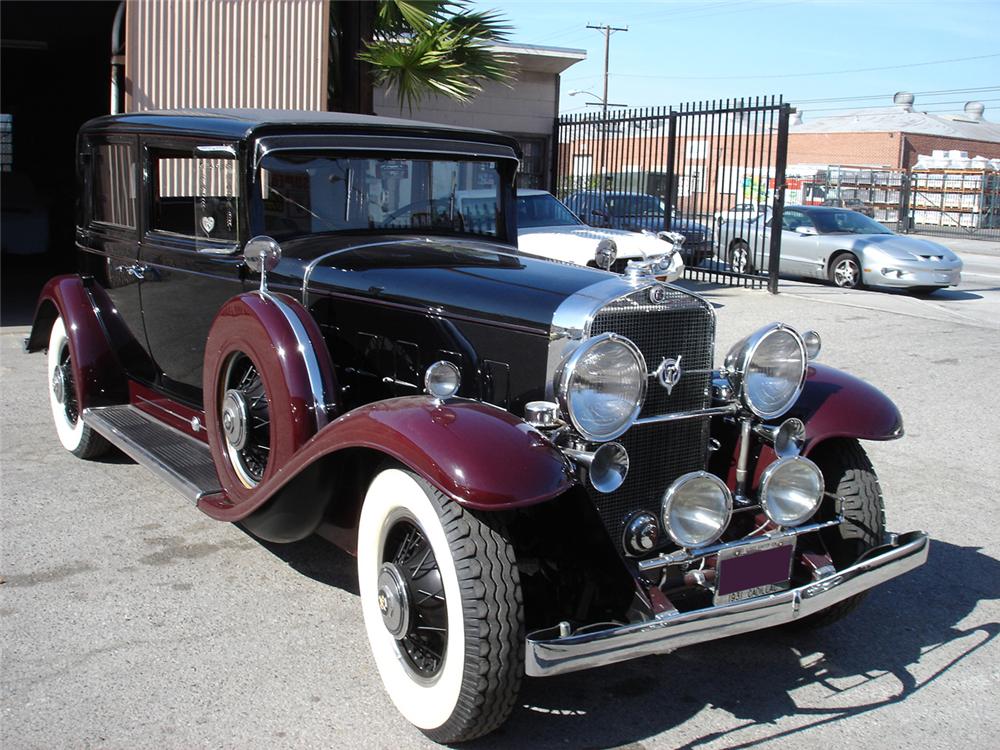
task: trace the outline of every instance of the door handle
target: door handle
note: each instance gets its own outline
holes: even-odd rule
[[[139,280],[145,279],[145,274],[153,270],[148,266],[137,264],[132,264],[127,266],[122,265],[116,266],[116,271],[126,273]]]

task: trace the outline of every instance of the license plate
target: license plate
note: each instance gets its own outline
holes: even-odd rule
[[[795,543],[795,536],[768,541],[757,544],[720,551],[718,556],[715,604],[722,604],[749,599],[783,590],[788,586]]]

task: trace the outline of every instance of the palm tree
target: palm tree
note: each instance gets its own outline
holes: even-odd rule
[[[374,3],[334,2],[331,15],[335,43],[331,44],[332,102],[337,109],[370,111],[371,85],[384,86],[398,98],[401,112],[405,104],[410,110],[428,96],[441,95],[460,101],[469,101],[480,92],[485,81],[507,82],[513,78],[513,61],[509,56],[490,50],[488,43],[506,40],[510,27],[497,11],[472,11],[464,0],[379,0]],[[350,106],[356,95],[358,104]]]

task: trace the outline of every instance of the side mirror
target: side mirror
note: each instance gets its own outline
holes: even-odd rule
[[[599,209],[593,209],[590,213],[592,217],[599,219],[603,222],[607,223],[609,220],[609,216],[607,212],[603,210]]]
[[[818,234],[817,230],[811,226],[799,226],[794,229],[796,234],[803,236],[814,236]]]
[[[277,241],[267,235],[259,235],[250,239],[244,247],[243,256],[246,265],[253,271],[261,275],[261,291],[266,292],[266,279],[267,273],[276,267],[281,257],[281,248]]]

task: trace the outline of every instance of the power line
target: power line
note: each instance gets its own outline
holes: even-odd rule
[[[898,65],[806,73],[796,73],[757,75],[718,76],[673,76],[638,74],[613,74],[617,77],[649,79],[690,80],[726,80],[749,79],[772,79],[803,78],[866,72],[901,69],[986,59],[1000,57],[1000,52],[991,54],[960,58],[956,58]]]
[[[859,109],[855,107],[831,107],[829,108],[817,108],[805,110],[810,113],[832,111],[842,111],[855,109],[861,114],[868,113],[877,114],[877,110],[889,108],[875,108]],[[954,104],[963,104],[968,101],[964,100],[942,101],[929,102],[927,106],[940,106]],[[978,99],[977,101],[985,103],[1000,101],[1000,98],[993,98],[989,99]],[[915,112],[931,111],[915,108]],[[792,102],[797,105],[803,102]],[[936,110],[939,111],[947,111],[945,110]]]
[[[797,104],[827,103],[884,99],[894,96],[895,92],[883,94],[863,96],[855,96],[809,99],[791,99]],[[990,92],[1000,90],[1000,86],[992,87],[969,88],[963,89],[950,89],[930,91],[920,91],[908,92],[918,96],[929,96],[968,93]]]

